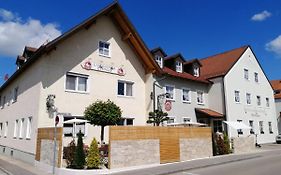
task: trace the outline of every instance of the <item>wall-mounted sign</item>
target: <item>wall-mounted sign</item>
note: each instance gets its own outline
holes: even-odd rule
[[[87,70],[93,70],[107,73],[116,74],[120,76],[124,76],[125,75],[125,71],[123,67],[121,65],[120,67],[110,66],[102,64],[98,64],[91,61],[85,61],[85,62],[81,64],[82,68],[86,69]]]
[[[166,111],[170,111],[172,108],[172,104],[170,100],[166,100],[165,105],[165,109]]]

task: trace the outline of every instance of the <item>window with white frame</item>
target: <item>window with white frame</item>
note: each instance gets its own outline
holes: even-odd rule
[[[193,67],[194,75],[194,76],[199,77],[200,76],[200,72],[199,65],[198,67],[197,65]]]
[[[5,122],[4,133],[4,137],[7,137],[8,133],[8,121]]]
[[[121,118],[121,119],[118,123],[117,125],[122,126],[127,126],[135,124],[134,123],[134,118]]]
[[[176,61],[176,72],[182,73],[182,62],[178,61]]]
[[[168,116],[169,119],[167,120],[167,124],[175,123],[175,117]]]
[[[203,91],[197,91],[197,103],[200,104],[204,104]]]
[[[250,134],[255,134],[254,131],[254,121],[253,120],[249,120],[249,126],[251,127],[250,130]]]
[[[99,41],[99,55],[103,56],[110,57],[110,43],[108,42],[103,41]]]
[[[189,89],[184,89],[186,88],[182,89],[182,101],[185,102],[191,102],[191,94],[190,96],[191,92]]]
[[[261,96],[257,96],[257,105],[260,106],[261,106]]]
[[[273,134],[272,123],[273,122],[268,122],[269,128],[269,133],[272,134]]]
[[[249,80],[249,70],[248,69],[244,69],[244,78],[247,80]]]
[[[25,119],[23,118],[19,120],[20,124],[19,122],[19,137],[20,139],[23,138],[23,134],[24,130],[23,127],[24,129],[24,123]]]
[[[26,139],[30,139],[31,137],[32,122],[32,117],[28,117],[27,120],[26,136]]]
[[[266,107],[269,107],[270,105],[269,99],[270,98],[266,97]]]
[[[246,102],[249,106],[251,103],[251,94],[250,93],[246,93]]]
[[[18,125],[19,121],[17,120],[15,120],[14,127],[14,136],[12,137],[17,138],[18,130]]]
[[[14,89],[13,98],[13,102],[16,102],[18,97],[18,87],[17,87],[15,88]]]
[[[235,90],[234,94],[235,92],[235,101],[236,103],[240,103],[240,91]]]
[[[134,84],[133,82],[123,81],[118,80],[117,94],[120,96],[129,96],[127,97],[133,96],[133,84]]]
[[[86,124],[85,122],[79,123],[64,123],[67,121],[74,119],[80,119],[84,120],[84,117],[80,116],[64,116],[63,118],[64,122],[63,127],[63,132],[65,137],[73,137],[75,134],[77,138],[77,134],[78,134],[80,130],[83,136],[87,134],[85,133],[86,129]]]
[[[175,90],[174,86],[166,85],[165,88],[165,93],[169,95],[166,96],[166,99],[173,100],[175,100]]]
[[[264,134],[264,130],[263,121],[259,121],[260,134]]]
[[[68,72],[70,73],[67,73],[66,78],[66,90],[70,91],[79,92],[87,92],[88,86],[88,76],[86,75],[84,75],[72,73]]]
[[[241,129],[237,129],[238,135],[243,135],[243,130]],[[242,120],[237,120],[238,123],[242,123]]]
[[[191,118],[187,117],[183,117],[183,123],[186,123],[191,122]]]
[[[255,71],[254,76],[255,82],[259,82],[259,79],[257,71],[256,73]]]
[[[161,56],[157,55],[155,56],[155,60],[161,69],[162,67],[163,69],[163,58]]]

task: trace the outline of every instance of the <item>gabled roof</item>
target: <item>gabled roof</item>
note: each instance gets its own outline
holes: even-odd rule
[[[157,52],[158,51],[160,51],[163,55],[165,58],[167,56],[166,52],[160,47],[157,47],[153,49],[149,52],[151,52],[153,54]]]
[[[180,58],[184,63],[185,61],[185,60],[183,56],[182,57],[181,53],[177,53],[172,55],[171,55],[164,58],[165,61],[175,59],[176,58]]]
[[[55,49],[57,45],[66,39],[70,37],[79,31],[83,29],[89,29],[96,22],[97,18],[103,15],[107,15],[111,17],[111,18],[117,26],[117,27],[123,35],[122,37],[123,41],[126,41],[133,49],[140,58],[144,68],[146,69],[146,72],[162,72],[162,71],[154,60],[149,50],[124,12],[118,2],[115,1],[94,15],[90,17],[84,21],[50,42],[45,45],[40,46],[28,60],[24,63],[22,67],[15,72],[0,88],[0,92],[11,82],[37,60],[43,55]],[[24,49],[35,50],[29,47]]]
[[[196,59],[191,59],[185,62],[184,61],[184,65],[192,64],[196,62],[197,64],[198,62],[199,66],[202,66],[201,62],[199,61],[201,60],[199,60],[195,58]]]
[[[204,77],[205,78],[212,78],[226,75],[228,72],[239,59],[249,46],[247,45],[239,48],[238,48],[225,52],[208,57],[200,60],[200,62],[202,65],[202,67],[200,69],[200,76]]]
[[[24,52],[27,51],[32,52],[36,52],[37,50],[38,49],[33,47],[27,46],[25,46]]]
[[[201,77],[196,77],[188,73],[182,72],[184,73],[179,73],[167,67],[164,67],[163,70],[164,73],[174,77],[181,78],[192,81],[203,83],[207,84],[211,84],[211,82]]]

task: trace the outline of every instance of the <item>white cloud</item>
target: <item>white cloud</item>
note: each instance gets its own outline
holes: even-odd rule
[[[16,14],[6,10],[0,8],[0,56],[7,56],[14,57],[22,53],[24,46],[38,47],[48,40],[50,41],[62,34],[58,27],[55,23],[51,23],[43,24],[38,20],[30,18],[24,21]]]
[[[273,52],[278,56],[281,57],[281,35],[279,35],[279,36],[268,43],[266,45],[266,50]]]
[[[272,14],[269,12],[265,10],[263,12],[256,14],[252,16],[251,20],[256,21],[263,21],[270,17]]]

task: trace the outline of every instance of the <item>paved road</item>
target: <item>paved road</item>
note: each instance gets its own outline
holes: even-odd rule
[[[228,163],[215,166],[212,166],[204,168],[196,169],[170,174],[171,175],[280,175],[281,173],[281,150],[276,150],[274,151],[266,152],[261,155],[261,156],[246,160],[235,162]]]

